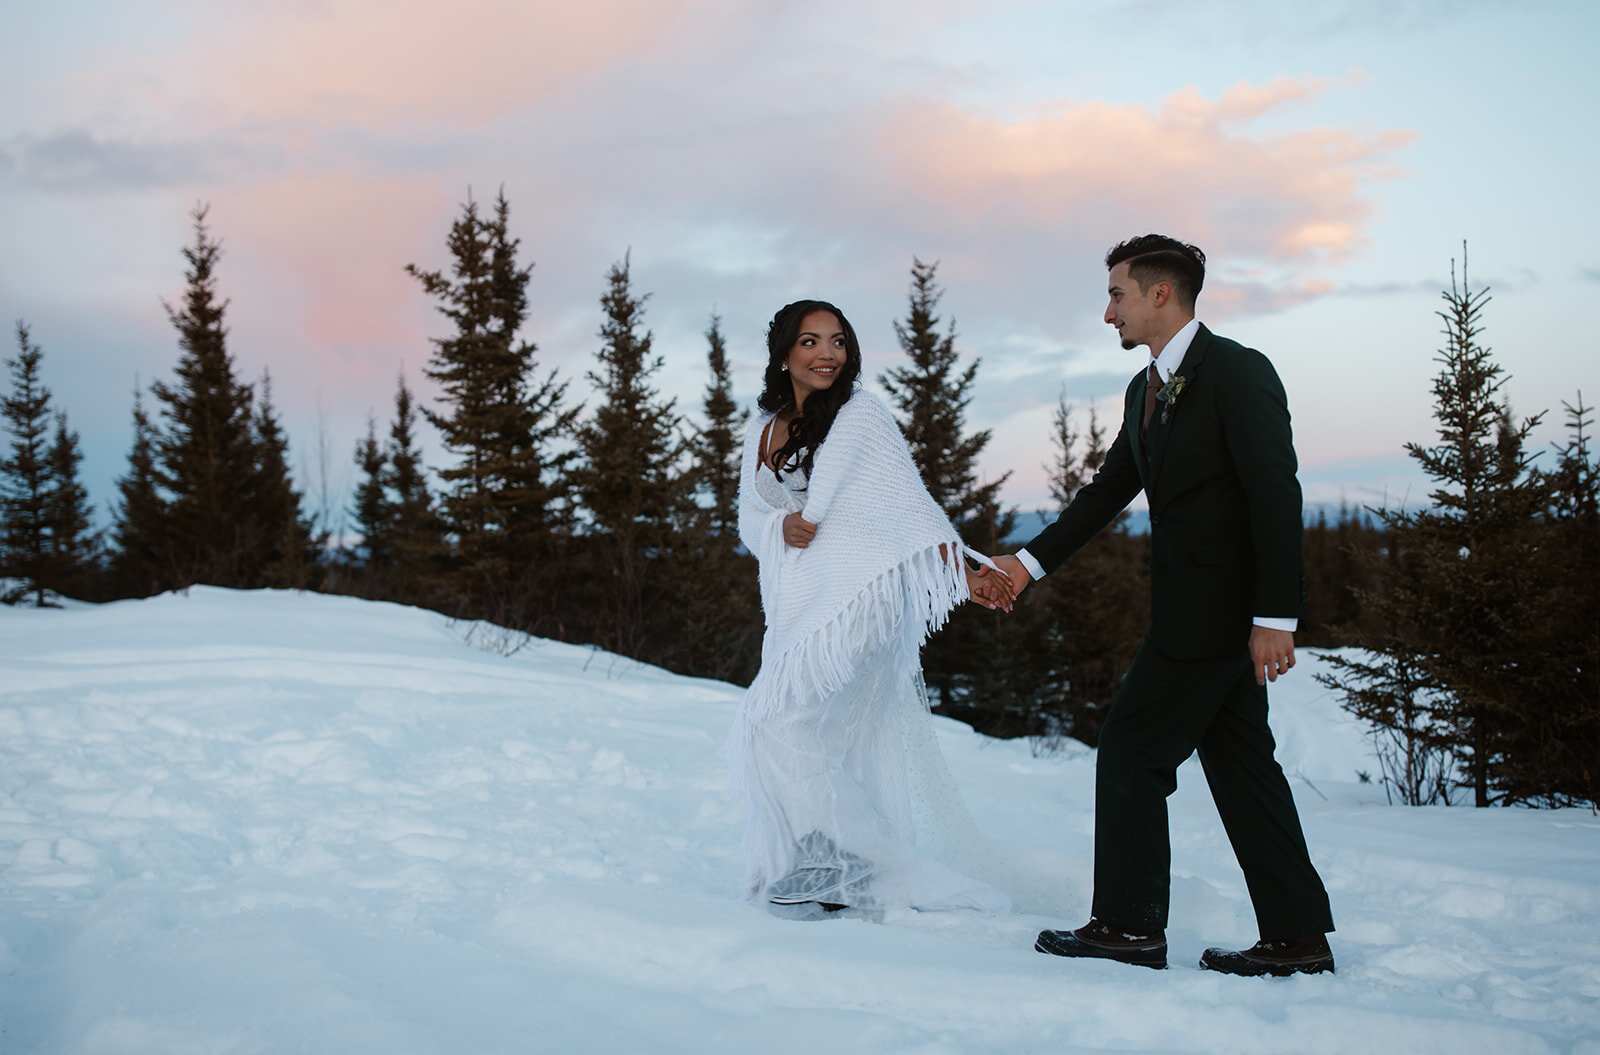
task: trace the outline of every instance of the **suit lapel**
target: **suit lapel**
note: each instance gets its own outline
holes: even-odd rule
[[[1142,413],[1148,381],[1148,368],[1142,374],[1142,379],[1134,388],[1125,404],[1124,430],[1128,436],[1135,466],[1147,490],[1151,479],[1146,454],[1146,439],[1142,427]]]
[[[1159,404],[1151,422],[1149,434],[1147,438],[1150,450],[1149,472],[1146,481],[1147,499],[1158,479],[1161,467],[1174,430],[1180,426],[1180,404]],[[1178,369],[1178,374],[1186,379],[1188,385],[1192,385],[1199,370],[1212,338],[1210,331],[1201,323]],[[1161,420],[1165,411],[1169,421],[1163,425]]]

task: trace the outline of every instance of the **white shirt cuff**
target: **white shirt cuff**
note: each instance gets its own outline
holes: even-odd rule
[[[1038,561],[1025,549],[1019,549],[1015,555],[1034,581],[1044,578],[1045,573]]]

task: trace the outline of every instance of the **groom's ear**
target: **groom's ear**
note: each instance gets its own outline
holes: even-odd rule
[[[1161,280],[1156,283],[1152,293],[1152,302],[1157,308],[1164,305],[1174,296],[1174,290],[1170,281]]]

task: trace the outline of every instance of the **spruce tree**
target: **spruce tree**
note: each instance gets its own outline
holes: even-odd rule
[[[992,436],[987,429],[965,434],[965,418],[980,361],[975,359],[963,368],[956,347],[954,322],[941,334],[936,309],[943,294],[936,282],[937,265],[913,259],[906,320],[895,324],[896,335],[909,364],[888,369],[879,377],[891,398],[914,461],[929,492],[947,514],[967,544],[984,553],[999,552],[1014,528],[1014,513],[1000,506],[999,490],[1010,474],[979,484],[976,461]],[[993,702],[1016,694],[1009,680],[1015,664],[1002,654],[1009,646],[998,614],[976,605],[958,609],[927,650],[924,669],[944,708],[956,706],[958,696]],[[1022,704],[1012,701],[996,704],[1009,709]]]
[[[710,498],[711,529],[716,535],[731,539],[737,538],[737,501],[743,432],[749,412],[739,410],[733,398],[731,374],[719,317],[713,313],[706,335],[708,343],[707,361],[711,376],[705,391],[703,407],[707,424],[698,434],[695,451],[700,486],[706,489]]]
[[[1064,511],[1081,488],[1089,482],[1098,471],[1108,453],[1107,430],[1099,420],[1097,410],[1091,404],[1086,429],[1080,434],[1071,422],[1075,410],[1062,392],[1052,414],[1051,459],[1044,464],[1051,498],[1056,504],[1056,512]],[[1113,518],[1110,528],[1124,528],[1129,519],[1129,513],[1124,509]]]
[[[311,527],[302,510],[300,493],[294,488],[288,469],[288,444],[272,402],[270,376],[264,372],[260,386],[260,394],[252,419],[253,470],[247,523],[250,553],[258,571],[246,577],[248,584],[284,588],[309,587],[320,549],[320,540],[313,539]]]
[[[521,341],[516,350],[524,371],[515,390],[516,410],[505,433],[505,470],[506,528],[502,544],[513,590],[510,600],[522,627],[529,630],[558,632],[563,606],[556,596],[556,571],[573,527],[574,515],[570,469],[574,455],[569,445],[580,408],[564,406],[567,385],[552,368],[541,379],[536,377],[535,344]],[[520,243],[508,235],[509,208],[502,192],[497,201],[493,226],[494,248],[491,271],[497,293],[495,301],[499,332],[510,335],[519,331],[527,315],[526,288],[532,265],[520,270],[514,260]]]
[[[641,326],[646,295],[633,294],[629,255],[607,272],[607,288],[600,301],[605,316],[600,330],[599,369],[588,373],[599,400],[591,417],[576,432],[583,461],[574,476],[581,503],[590,516],[590,553],[595,563],[590,581],[600,590],[593,607],[599,644],[639,659],[649,654],[655,613],[647,610],[646,599],[657,561],[672,544],[672,524],[683,491],[677,466],[684,447],[678,437],[679,420],[673,400],[663,398],[649,381],[663,361],[652,349],[653,335]]]
[[[566,477],[567,456],[558,445],[570,433],[577,409],[563,409],[565,385],[552,370],[542,381],[534,379],[536,346],[517,337],[527,314],[526,289],[533,265],[517,265],[518,240],[509,235],[509,204],[501,190],[492,219],[482,218],[470,194],[446,241],[453,262],[450,274],[407,266],[452,325],[452,335],[432,341],[436,347],[425,372],[443,388],[444,413],[425,412],[459,462],[439,472],[447,487],[441,502],[442,517],[454,541],[462,591],[456,603],[503,621],[537,624],[554,607],[545,580],[571,516]]]
[[[1446,346],[1438,358],[1442,368],[1433,385],[1440,443],[1431,447],[1408,443],[1407,451],[1439,485],[1430,494],[1434,507],[1411,515],[1407,526],[1416,540],[1420,580],[1412,596],[1420,625],[1433,631],[1431,668],[1450,691],[1449,719],[1467,761],[1476,806],[1491,804],[1495,769],[1506,748],[1501,741],[1520,702],[1519,683],[1524,681],[1523,629],[1539,616],[1538,607],[1550,586],[1547,563],[1536,558],[1532,530],[1547,498],[1543,479],[1530,471],[1526,440],[1542,414],[1516,424],[1500,392],[1506,378],[1482,339],[1482,308],[1490,301],[1488,290],[1471,291],[1464,254],[1461,285],[1443,294]]]
[[[1520,729],[1528,726],[1524,709],[1536,691],[1544,634],[1553,610],[1560,572],[1541,543],[1543,515],[1551,493],[1548,479],[1532,470],[1525,441],[1540,415],[1516,423],[1501,393],[1506,377],[1481,339],[1488,289],[1471,289],[1464,254],[1459,286],[1453,263],[1451,288],[1443,293],[1444,346],[1433,388],[1439,442],[1431,447],[1408,442],[1407,451],[1436,483],[1428,509],[1379,511],[1391,540],[1381,594],[1362,598],[1384,621],[1382,637],[1362,641],[1373,659],[1338,662],[1327,682],[1345,694],[1345,706],[1406,746],[1400,757],[1411,758],[1414,747],[1449,752],[1442,766],[1455,770],[1478,806],[1523,798],[1506,783]],[[1415,788],[1415,778],[1389,772],[1390,779]]]
[[[167,504],[161,492],[157,464],[159,437],[145,409],[141,393],[136,385],[133,414],[134,436],[127,473],[117,481],[119,499],[114,511],[112,566],[116,592],[121,595],[146,596],[157,592],[175,578],[165,529],[168,519]]]
[[[1010,474],[980,485],[975,463],[992,436],[988,429],[965,434],[966,411],[972,399],[972,389],[981,360],[975,359],[963,369],[955,344],[954,323],[941,335],[935,310],[944,293],[936,283],[937,263],[927,264],[913,258],[907,319],[895,323],[896,336],[910,364],[886,370],[880,377],[896,409],[914,461],[930,493],[972,546],[992,546],[1011,531],[1011,514],[1000,515],[998,493]]]
[[[41,383],[39,370],[43,352],[31,342],[29,328],[20,319],[15,326],[19,353],[5,362],[10,375],[10,392],[0,402],[0,415],[10,436],[9,453],[0,459],[0,558],[0,569],[16,583],[4,594],[5,603],[15,603],[31,592],[38,607],[45,607],[50,565],[50,536],[49,508],[52,480],[48,436],[51,417],[49,390]]]
[[[1026,608],[1036,630],[1029,659],[1038,680],[1037,719],[1029,725],[1049,745],[1066,736],[1094,745],[1100,728],[1148,624],[1148,537],[1129,535],[1125,510],[1066,564],[1030,588],[1030,601]],[[1106,432],[1092,406],[1086,428],[1081,433],[1071,424],[1072,407],[1060,396],[1052,421],[1052,457],[1045,466],[1056,516],[1096,474],[1107,455]]]
[[[1058,513],[1066,508],[1084,481],[1083,473],[1075,452],[1080,436],[1073,422],[1073,406],[1067,400],[1063,390],[1052,413],[1050,440],[1051,446],[1051,457],[1044,465],[1049,493]]]
[[[1537,622],[1526,626],[1527,651],[1539,658],[1523,665],[1531,681],[1508,739],[1506,759],[1498,775],[1501,788],[1510,800],[1553,806],[1585,804],[1600,808],[1600,586],[1600,461],[1592,445],[1590,431],[1592,407],[1584,405],[1580,391],[1575,403],[1562,403],[1567,416],[1568,442],[1557,449],[1557,463],[1549,475],[1551,501],[1539,556],[1554,567],[1554,585]]]
[[[424,411],[431,423],[440,430],[446,449],[460,461],[439,471],[446,488],[441,507],[464,565],[470,568],[490,561],[490,538],[500,525],[497,450],[504,421],[509,417],[505,396],[521,375],[513,350],[494,329],[489,253],[491,236],[470,194],[446,241],[453,265],[449,277],[438,271],[423,271],[412,263],[406,268],[439,303],[436,309],[450,321],[453,331],[448,337],[433,339],[434,352],[424,373],[441,386],[445,412]]]
[[[1560,448],[1553,496],[1553,512],[1558,520],[1594,526],[1600,519],[1600,468],[1590,459],[1596,455],[1591,440],[1593,405],[1585,405],[1580,390],[1574,403],[1562,403],[1567,416],[1568,442]]]
[[[392,560],[390,540],[392,509],[386,495],[385,480],[387,461],[385,450],[378,440],[375,420],[369,414],[367,435],[357,443],[354,461],[361,474],[354,493],[351,514],[361,541],[357,550],[363,579],[370,585],[378,581]]]
[[[379,439],[376,422],[369,417],[367,434],[356,446],[355,463],[362,474],[353,499],[352,515],[362,540],[359,555],[361,576],[370,595],[415,604],[430,603],[429,591],[435,584],[431,572],[439,566],[446,549],[442,529],[434,510],[415,433],[418,412],[402,373],[396,378],[395,415],[383,440]]]
[[[49,527],[49,542],[47,556],[47,580],[52,590],[66,596],[84,598],[100,565],[100,539],[93,527],[88,493],[81,481],[79,471],[82,458],[78,434],[69,428],[66,414],[57,412],[55,438],[49,452],[50,480],[45,516]]]
[[[217,297],[215,269],[221,255],[221,243],[211,238],[206,222],[208,207],[201,204],[192,214],[195,236],[193,245],[182,250],[188,265],[185,294],[179,307],[167,305],[168,317],[178,332],[181,351],[174,383],[152,385],[166,422],[158,447],[159,479],[168,496],[164,531],[171,555],[170,576],[163,586],[184,586],[198,582],[237,587],[252,585],[259,566],[252,544],[260,536],[252,519],[252,501],[256,483],[257,446],[253,428],[251,387],[238,381],[226,343],[225,302]]]
[[[692,487],[683,487],[661,578],[669,595],[677,599],[672,635],[657,652],[658,660],[679,672],[724,680],[749,681],[758,666],[762,628],[755,557],[738,549],[737,500],[745,412],[739,410],[733,398],[731,375],[719,318],[714,314],[707,332],[709,377],[703,404],[706,426],[696,430],[692,442]]]
[[[384,477],[390,516],[388,533],[394,596],[408,603],[429,604],[435,569],[440,565],[445,551],[443,530],[433,504],[415,432],[417,412],[402,373],[398,378],[395,399],[395,416],[390,428],[384,456],[388,464]]]

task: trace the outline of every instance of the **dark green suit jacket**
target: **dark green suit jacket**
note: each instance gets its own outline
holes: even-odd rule
[[[1163,404],[1157,407],[1147,432],[1140,434],[1148,372],[1139,373],[1127,387],[1123,423],[1102,467],[1058,519],[1025,546],[1048,574],[1062,564],[1115,517],[1142,489],[1148,496],[1151,530],[1151,642],[1175,660],[1219,658],[1245,649],[1254,616],[1301,618],[1304,610],[1301,497],[1285,392],[1273,367],[1261,353],[1215,335],[1201,325],[1177,372],[1187,383],[1162,424]]]

